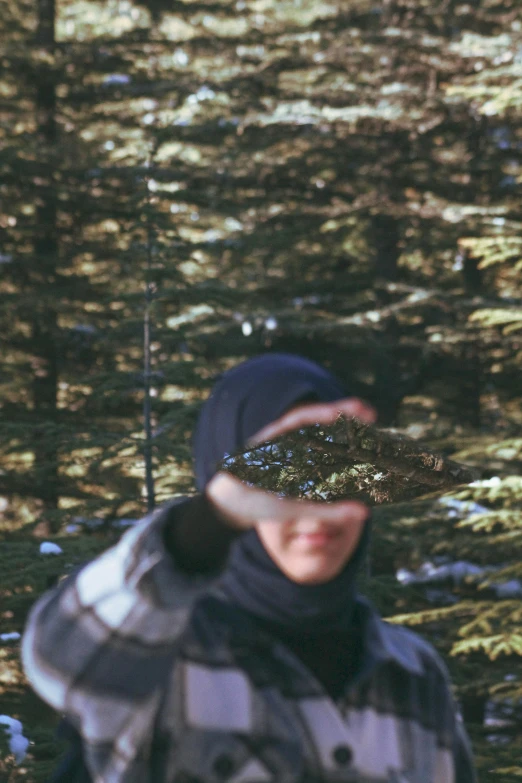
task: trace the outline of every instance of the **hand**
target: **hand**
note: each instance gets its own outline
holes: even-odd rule
[[[319,518],[326,523],[339,524],[359,522],[368,516],[370,510],[363,504],[356,501],[339,501],[328,503],[282,498],[272,493],[248,486],[236,478],[225,472],[218,472],[211,480],[205,490],[206,496],[219,518],[226,524],[237,530],[245,530],[263,521],[288,522],[300,518]],[[315,424],[331,424],[335,422],[340,413],[348,417],[356,417],[367,423],[373,423],[376,419],[376,412],[367,404],[355,398],[347,398],[330,403],[312,403],[294,408],[260,431],[249,441],[249,445],[254,445],[276,437],[290,431]]]
[[[374,408],[357,398],[345,398],[334,402],[326,403],[310,403],[293,408],[276,420],[260,430],[248,441],[247,446],[256,445],[275,438],[285,433],[316,424],[334,424],[340,413],[348,418],[357,418],[368,424],[373,424],[376,420],[377,414]]]

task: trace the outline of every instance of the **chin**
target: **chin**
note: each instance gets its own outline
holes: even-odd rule
[[[303,585],[318,585],[326,583],[334,579],[340,571],[340,568],[297,568],[285,570],[286,575],[296,583]]]
[[[297,584],[305,586],[315,586],[327,583],[329,581],[335,577],[329,575],[328,577],[322,576],[309,575],[296,577],[296,576],[289,575],[292,580]]]

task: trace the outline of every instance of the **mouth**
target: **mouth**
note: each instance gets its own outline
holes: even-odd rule
[[[325,547],[337,540],[339,536],[339,532],[332,529],[320,529],[316,530],[304,531],[300,532],[298,531],[294,533],[294,539],[298,542],[303,544],[308,548],[320,548]]]

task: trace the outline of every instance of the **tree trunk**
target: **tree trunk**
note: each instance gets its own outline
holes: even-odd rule
[[[465,249],[463,253],[463,276],[466,294],[473,296],[483,293],[483,276],[482,271],[479,267],[480,259],[475,257],[470,254],[469,250]]]
[[[52,428],[45,425],[56,420],[57,412],[58,371],[57,340],[57,309],[50,294],[56,282],[56,272],[58,249],[57,226],[57,204],[54,173],[51,153],[57,141],[56,106],[56,85],[53,70],[40,63],[34,74],[36,91],[37,130],[42,150],[42,175],[39,179],[39,205],[37,211],[37,227],[34,249],[35,255],[32,282],[48,295],[42,297],[40,305],[33,313],[31,326],[33,363],[33,404],[41,425],[34,433],[34,449],[36,482],[45,509],[54,510],[58,504],[58,444]],[[35,41],[52,55],[55,41],[55,0],[38,0],[38,24]]]
[[[376,252],[375,261],[375,273],[377,277],[390,281],[396,281],[398,277],[398,261],[400,254],[399,243],[400,237],[396,218],[389,215],[381,214],[373,215],[370,226],[371,234],[370,240],[374,247]]]
[[[148,226],[147,231],[147,251],[145,293],[144,324],[144,396],[143,410],[145,443],[144,448],[145,481],[147,497],[147,509],[149,513],[155,508],[155,486],[153,470],[152,440],[153,434],[152,428],[151,367],[151,312],[154,295],[154,287],[151,279],[152,261],[152,248],[154,236],[150,213],[150,195],[148,195],[147,214]]]

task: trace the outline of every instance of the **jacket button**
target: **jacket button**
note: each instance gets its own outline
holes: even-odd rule
[[[230,776],[234,770],[234,764],[233,760],[229,755],[225,754],[220,754],[215,760],[213,764],[213,769],[217,776],[222,778],[226,778]]]
[[[341,766],[345,766],[351,762],[352,758],[352,752],[350,748],[346,745],[339,745],[332,751],[333,758],[337,765]]]

